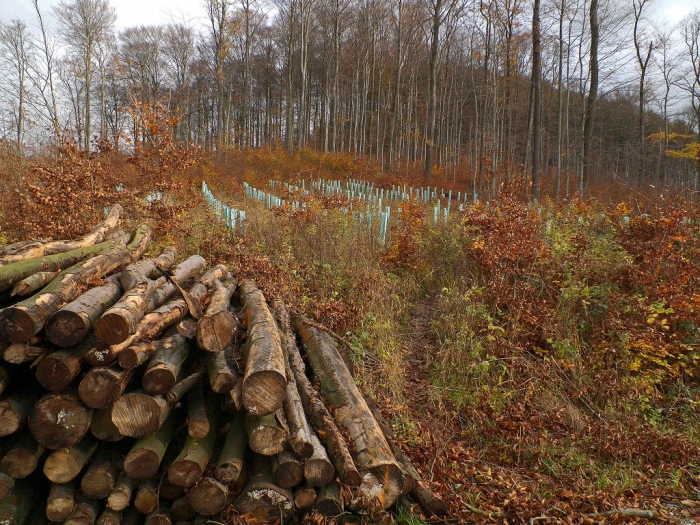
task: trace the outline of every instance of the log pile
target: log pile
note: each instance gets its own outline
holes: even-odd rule
[[[421,481],[418,473],[395,443],[375,404],[362,395],[328,333],[302,317],[292,317],[280,301],[268,302],[253,281],[238,282],[223,264],[205,271],[206,260],[196,255],[178,262],[174,247],[167,247],[153,257],[143,258],[151,242],[151,231],[145,224],[126,234],[117,230],[121,207],[113,206],[106,220],[83,238],[73,241],[20,243],[0,249],[0,411],[0,523],[15,524],[55,521],[80,525],[144,523],[148,525],[197,522],[207,516],[239,514],[259,522],[291,519],[297,513],[312,510],[331,517],[347,511],[387,510],[402,497],[412,495],[428,515],[445,513],[444,505]]]

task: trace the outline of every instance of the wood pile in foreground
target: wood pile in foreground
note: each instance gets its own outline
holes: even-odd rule
[[[391,431],[372,401],[362,396],[330,336],[312,321],[290,315],[281,301],[268,302],[252,281],[238,282],[223,264],[206,270],[206,260],[196,255],[177,263],[176,249],[168,247],[155,257],[143,258],[152,238],[145,224],[128,234],[116,230],[122,207],[113,206],[106,220],[83,238],[72,241],[35,241],[0,247],[0,351],[4,361],[0,366],[0,524],[15,525],[53,521],[73,525],[194,523],[217,514],[268,521],[292,519],[296,513],[311,510],[333,517],[346,511],[372,512],[390,507],[404,496],[412,496],[428,515],[445,513],[445,505],[422,484],[417,471],[391,440]]]

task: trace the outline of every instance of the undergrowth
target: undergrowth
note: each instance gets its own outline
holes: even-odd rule
[[[347,155],[326,155],[306,150],[291,155],[275,150],[255,150],[199,159],[197,151],[138,151],[129,159],[111,150],[87,157],[66,143],[47,156],[28,160],[22,195],[8,164],[0,164],[3,187],[7,189],[1,211],[3,242],[35,237],[79,236],[102,218],[105,206],[118,201],[126,208],[126,227],[145,220],[156,229],[154,250],[175,243],[181,256],[201,252],[211,263],[226,262],[239,279],[253,278],[269,299],[280,297],[296,311],[312,317],[332,330],[340,350],[347,356],[363,389],[394,411],[391,421],[398,439],[441,495],[449,500],[454,517],[465,520],[527,520],[553,507],[588,510],[648,495],[698,499],[700,440],[698,362],[700,355],[700,240],[697,233],[698,209],[691,203],[650,205],[643,210],[624,201],[613,205],[577,200],[533,206],[507,191],[488,204],[480,203],[435,224],[423,204],[404,202],[400,219],[393,222],[385,245],[378,240],[377,226],[358,225],[347,212],[346,197],[281,195],[305,201],[305,209],[283,206],[272,211],[244,199],[242,181],[264,189],[270,179],[289,182],[315,178],[372,180],[379,184],[411,182]],[[227,231],[199,194],[202,179],[222,201],[247,210],[246,234]],[[415,309],[420,300],[429,310],[428,345],[417,349],[414,340]],[[395,515],[396,523],[421,523],[405,508]],[[143,197],[154,191],[164,191],[164,200],[149,204]],[[424,377],[412,366],[419,360],[427,368]]]

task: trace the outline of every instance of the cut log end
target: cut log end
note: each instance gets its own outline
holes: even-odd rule
[[[84,312],[75,312],[67,310],[59,310],[48,323],[46,329],[46,336],[48,340],[60,347],[70,347],[78,344],[85,339],[91,327],[89,320]]]
[[[63,447],[69,447],[79,442],[86,433],[89,427],[91,419],[91,411],[74,395],[50,394],[38,402],[29,415],[29,428],[33,436],[40,445],[50,449],[57,449]]]
[[[129,337],[131,328],[128,321],[124,316],[109,312],[106,312],[95,324],[95,332],[98,338],[103,342],[110,345],[116,345],[122,343]]]
[[[263,415],[270,414],[281,408],[286,395],[287,383],[285,376],[276,371],[270,370],[262,370],[249,375],[245,379],[243,383],[242,392],[243,403],[247,411],[253,415]]]
[[[139,438],[148,436],[156,432],[164,422],[168,412],[168,405],[163,397],[154,397],[138,392],[121,395],[114,405],[112,411],[112,421],[123,436]]]
[[[188,500],[193,510],[199,514],[206,516],[210,516],[216,514],[224,509],[226,505],[228,494],[228,487],[213,478],[208,477],[199,481],[188,493]]]

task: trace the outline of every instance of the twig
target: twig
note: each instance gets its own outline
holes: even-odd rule
[[[500,512],[495,512],[485,511],[465,502],[464,504],[468,510],[476,514],[482,515],[488,517],[493,518],[501,516],[503,514]]]
[[[625,517],[637,517],[649,519],[653,519],[657,516],[654,511],[647,510],[636,508],[621,508],[619,509],[614,509],[602,512],[584,514],[584,516],[591,517],[603,517],[616,515],[618,514]]]

